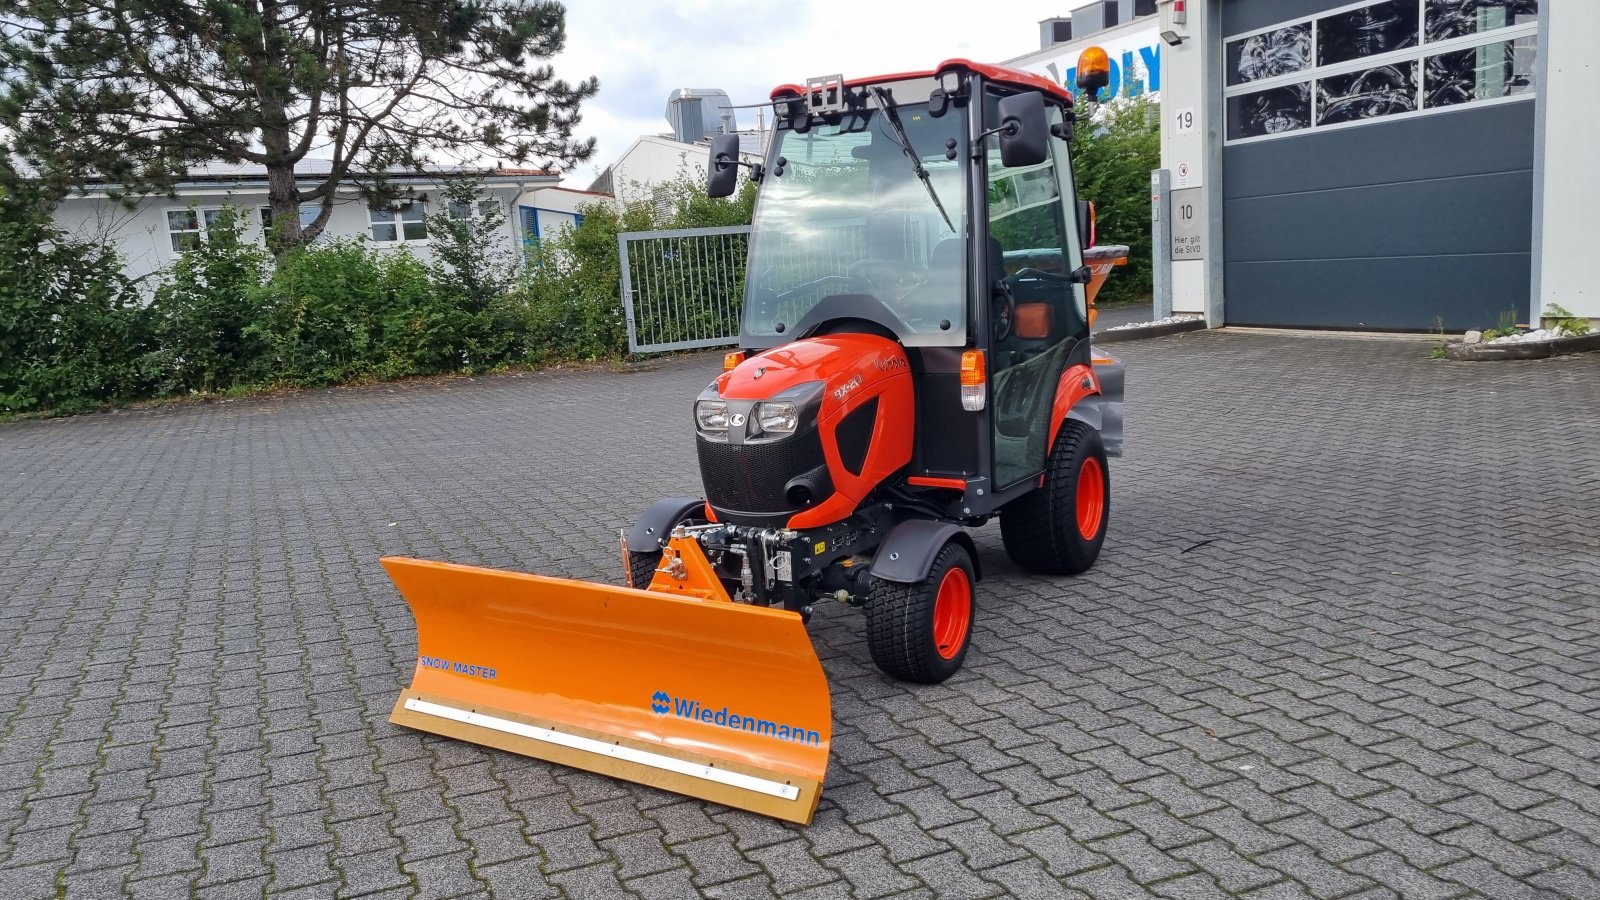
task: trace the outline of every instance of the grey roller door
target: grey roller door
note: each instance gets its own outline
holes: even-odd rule
[[[1228,324],[1390,330],[1466,329],[1494,325],[1509,308],[1520,321],[1527,321],[1531,267],[1534,105],[1529,95],[1504,101],[1367,120],[1344,128],[1319,128],[1224,146],[1223,157],[1225,317]],[[1272,3],[1244,0],[1223,4],[1224,35],[1273,26],[1287,15],[1308,15],[1346,3]]]

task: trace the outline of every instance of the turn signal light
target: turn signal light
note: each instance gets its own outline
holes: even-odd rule
[[[742,351],[726,352],[723,362],[723,371],[728,372],[734,369],[745,360],[746,354]]]
[[[984,408],[986,400],[986,361],[984,351],[975,349],[965,351],[962,355],[959,380],[962,406],[965,411],[980,411]]]

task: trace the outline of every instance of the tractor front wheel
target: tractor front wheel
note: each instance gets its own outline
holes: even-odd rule
[[[642,590],[648,588],[663,558],[663,551],[643,552],[629,550],[626,555],[627,575],[627,586]]]
[[[630,549],[625,554],[625,568],[626,586],[641,590],[647,589],[653,579],[655,573],[660,567],[664,554],[662,548],[651,551],[638,551]],[[679,520],[675,525],[695,525],[706,524],[706,519],[692,515]]]
[[[1002,539],[1007,554],[1020,567],[1040,574],[1074,575],[1085,571],[1095,563],[1104,541],[1110,510],[1109,468],[1098,431],[1079,420],[1066,420],[1049,457],[1043,487],[1009,503],[1000,511]]]
[[[866,611],[866,629],[870,652],[878,668],[896,679],[932,685],[944,681],[960,669],[969,645],[976,608],[974,567],[966,549],[953,539],[939,551],[927,576],[921,581],[909,584],[875,579]]]

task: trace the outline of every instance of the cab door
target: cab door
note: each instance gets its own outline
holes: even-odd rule
[[[1043,472],[1047,460],[1051,410],[1060,376],[1074,348],[1089,336],[1084,288],[1072,276],[1083,264],[1075,207],[1069,148],[1063,140],[1051,138],[1051,159],[1037,166],[1007,168],[1001,165],[997,136],[987,137],[987,234],[989,266],[989,374],[995,486],[1001,490]],[[998,123],[998,94],[986,90],[984,107],[989,128]],[[1053,106],[1046,111],[1051,125],[1061,122],[1061,111]]]

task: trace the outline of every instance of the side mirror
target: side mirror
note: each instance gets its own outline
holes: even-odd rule
[[[1079,89],[1085,92],[1090,103],[1097,103],[1099,92],[1110,84],[1110,58],[1106,51],[1098,46],[1092,46],[1085,49],[1080,55],[1077,67],[1076,84]]]
[[[1000,124],[997,130],[1002,163],[1006,167],[1032,166],[1045,162],[1049,157],[1048,141],[1050,130],[1047,122],[1043,95],[1035,90],[1000,98],[999,105]]]
[[[1096,211],[1092,201],[1080,200],[1077,203],[1078,230],[1082,247],[1088,249],[1096,244]]]
[[[733,195],[737,183],[739,162],[739,142],[737,134],[718,134],[712,138],[710,149],[710,160],[707,172],[707,192],[710,197],[727,197]]]

